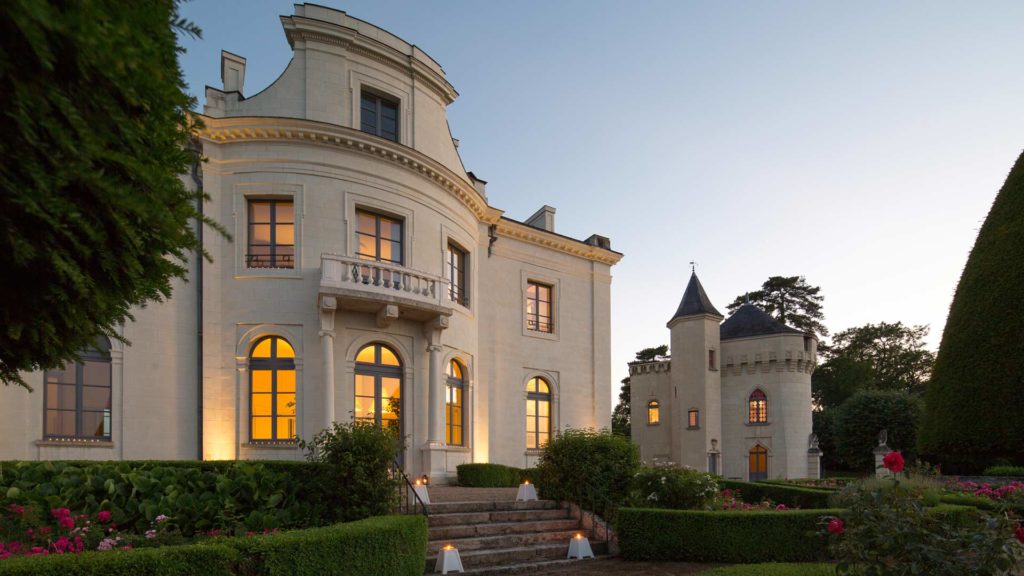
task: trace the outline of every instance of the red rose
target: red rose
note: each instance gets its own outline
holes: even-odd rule
[[[102,523],[106,523],[110,521],[112,516],[111,512],[107,511],[101,511],[97,514],[98,520]]]
[[[904,458],[900,452],[893,451],[887,454],[883,459],[883,466],[887,469],[894,473],[900,473],[904,468],[905,462]]]
[[[1021,544],[1024,544],[1024,525],[1019,525],[1015,530],[1015,537],[1019,540]]]
[[[845,532],[844,522],[840,518],[835,518],[828,522],[827,531],[832,534],[841,534]]]

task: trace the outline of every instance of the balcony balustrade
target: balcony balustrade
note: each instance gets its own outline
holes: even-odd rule
[[[442,277],[397,265],[332,254],[322,254],[321,259],[321,275],[320,290],[321,294],[338,297],[343,308],[359,311],[378,312],[382,305],[397,305],[402,316],[417,320],[425,320],[441,315],[450,315],[452,311],[449,295],[449,282]]]

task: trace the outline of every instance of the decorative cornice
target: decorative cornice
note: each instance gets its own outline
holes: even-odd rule
[[[661,372],[671,372],[671,361],[667,359],[666,360],[652,361],[636,361],[628,363],[630,376],[635,376],[633,375]]]
[[[497,233],[500,235],[547,247],[586,259],[606,264],[610,266],[620,261],[623,255],[619,253],[594,246],[521,223],[506,219],[500,219],[497,223]]]
[[[738,375],[744,373],[751,374],[757,372],[765,373],[772,372],[795,372],[811,374],[816,367],[816,355],[807,352],[786,350],[782,354],[782,358],[779,357],[779,353],[774,351],[763,353],[754,353],[752,360],[749,354],[741,354],[736,357],[728,356],[723,360],[723,374]]]

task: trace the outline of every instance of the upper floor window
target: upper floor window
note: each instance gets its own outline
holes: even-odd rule
[[[360,130],[392,141],[398,142],[398,103],[394,101],[371,92],[363,91],[361,95]]]
[[[467,266],[467,253],[455,244],[449,242],[447,252],[447,264],[449,268],[450,276],[450,286],[449,295],[451,300],[464,306],[468,305]]]
[[[553,332],[552,313],[552,287],[532,281],[528,283],[526,301],[527,329],[535,331],[549,333]]]
[[[539,449],[544,447],[549,440],[551,428],[551,393],[549,384],[544,379],[537,377],[530,379],[527,385],[527,421],[526,431],[527,449]]]
[[[695,409],[688,410],[688,428],[693,429],[699,428],[699,410]]]
[[[447,375],[446,404],[446,444],[461,446],[465,444],[463,435],[464,427],[464,404],[465,380],[463,366],[453,359],[449,364]]]
[[[356,210],[358,243],[357,256],[361,259],[370,260],[399,265],[403,265],[403,223],[400,219],[360,210]]]
[[[80,353],[80,361],[60,368],[46,371],[44,435],[49,438],[81,438],[99,440],[111,440],[111,372],[110,341],[102,336],[93,347]]]
[[[713,371],[717,369],[716,358],[716,350],[708,350],[708,370]]]
[[[648,425],[654,425],[660,423],[660,406],[658,401],[649,401],[647,408],[647,421]]]
[[[294,268],[295,245],[294,240],[294,205],[292,199],[281,199],[261,200],[249,199],[248,204],[248,247],[246,257],[246,263],[248,268]]]
[[[767,399],[765,393],[759,389],[755,389],[751,394],[749,398],[749,423],[767,423]]]
[[[254,441],[279,441],[292,440],[297,436],[296,425],[296,374],[294,349],[286,339],[274,336],[259,339],[252,350],[249,360],[250,388],[250,438]]]

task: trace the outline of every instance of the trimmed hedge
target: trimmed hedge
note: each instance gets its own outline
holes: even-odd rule
[[[622,557],[628,560],[681,560],[685,561],[751,563],[776,561],[791,562],[821,561],[827,559],[827,540],[813,535],[822,531],[821,520],[822,516],[840,516],[844,511],[840,509],[796,510],[784,512],[693,511],[625,508],[619,510],[616,526]]]
[[[750,482],[731,480],[720,480],[719,485],[721,489],[740,490],[740,500],[751,503],[757,503],[765,499],[784,504],[790,507],[796,507],[804,509],[820,509],[829,507],[828,498],[835,490],[819,488],[813,488],[765,482]]]
[[[234,548],[218,544],[196,544],[140,549],[129,551],[86,552],[77,555],[73,554],[10,558],[0,562],[0,576],[233,576],[239,556]]]
[[[713,569],[705,572],[701,572],[699,576],[835,576],[836,572],[835,566],[831,564],[820,563],[765,563],[761,564],[755,564],[725,567]]]
[[[536,469],[522,469],[499,464],[481,463],[457,465],[458,485],[465,487],[517,487],[525,478],[535,483],[536,477]]]
[[[57,555],[14,558],[0,562],[0,576],[178,576],[261,576],[300,575],[359,576],[367,574],[385,574],[399,576],[420,576],[426,563],[427,525],[424,516],[385,516],[332,526],[242,538],[222,538],[209,543],[109,552],[86,552],[79,555]]]
[[[1004,509],[1009,510],[1024,515],[1024,504],[1019,504],[1011,502],[993,500],[983,496],[977,496],[970,494],[942,494],[941,501],[944,505],[961,506],[966,506],[985,511],[998,511]]]
[[[990,466],[984,470],[983,475],[990,476],[1024,477],[1024,466],[996,465],[998,466]]]

